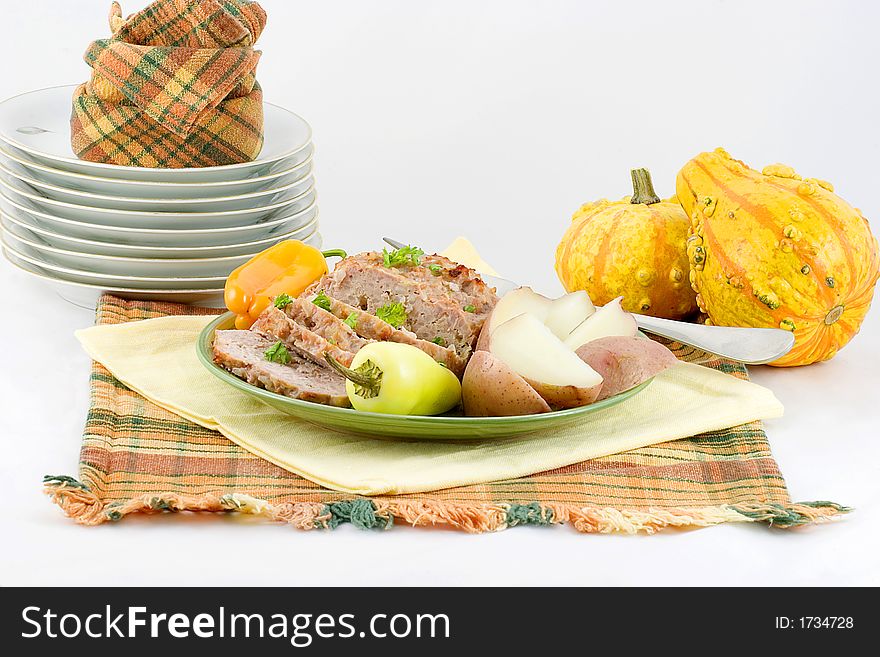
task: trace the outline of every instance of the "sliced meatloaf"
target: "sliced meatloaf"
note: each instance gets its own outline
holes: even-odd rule
[[[300,297],[284,307],[284,312],[294,321],[323,337],[327,341],[348,352],[356,353],[370,341],[358,335],[345,321],[351,313],[340,318],[314,304],[310,298]]]
[[[408,277],[430,282],[439,278],[449,295],[459,301],[461,306],[474,305],[476,314],[487,315],[494,307],[498,299],[494,288],[487,285],[476,271],[437,254],[422,256],[418,266],[407,264],[395,268]]]
[[[324,318],[330,316],[347,328],[343,321],[353,316],[352,322],[355,333],[367,342],[372,341],[389,341],[413,345],[425,352],[435,360],[442,363],[458,376],[462,376],[467,363],[467,357],[461,355],[451,347],[420,339],[413,332],[403,329],[397,329],[374,315],[332,297],[328,297],[329,312],[317,306],[312,302],[318,294],[313,290],[307,292],[300,299],[315,308],[312,312]]]
[[[287,365],[266,360],[265,353],[276,341],[252,330],[222,330],[216,332],[213,345],[213,358],[215,363],[251,384],[296,399],[335,406],[346,407],[350,406],[345,387],[345,380],[330,368],[319,365],[295,353],[291,353],[291,362]]]
[[[273,340],[280,340],[287,348],[305,357],[322,366],[326,364],[324,354],[328,353],[338,361],[347,366],[351,364],[357,349],[350,351],[323,336],[291,318],[284,312],[274,306],[269,306],[260,316],[253,325],[252,330]]]
[[[403,326],[422,340],[435,341],[453,348],[465,359],[471,352],[484,322],[497,300],[494,290],[487,287],[475,272],[438,255],[422,257],[420,265],[384,266],[382,254],[370,252],[349,257],[343,260],[313,287],[312,291],[323,291],[329,296],[375,316],[381,307],[396,303],[402,303],[407,314]]]

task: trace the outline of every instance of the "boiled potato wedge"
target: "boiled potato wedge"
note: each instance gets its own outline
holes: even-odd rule
[[[581,359],[602,376],[603,384],[597,399],[603,399],[631,389],[679,362],[669,349],[655,341],[643,337],[613,336],[590,341],[577,349],[576,353]]]
[[[596,312],[596,309],[587,293],[583,291],[575,291],[552,300],[544,322],[556,336],[563,340],[579,325]]]
[[[520,287],[505,294],[498,302],[484,323],[476,345],[476,350],[489,351],[490,336],[497,326],[518,315],[527,313],[533,315],[543,322],[550,311],[552,300],[535,292],[530,287]]]
[[[574,350],[591,341],[606,337],[617,336],[636,336],[638,329],[635,318],[621,307],[622,297],[618,297],[599,309],[574,328],[565,340],[565,344]]]
[[[514,416],[549,412],[551,408],[543,398],[521,377],[502,361],[487,351],[479,351],[474,353],[469,361],[462,380],[462,399],[465,415],[472,416]]]
[[[540,319],[530,314],[521,314],[497,326],[492,333],[489,351],[529,383],[551,408],[559,409],[585,405],[593,402],[598,397],[603,378],[561,341]]]

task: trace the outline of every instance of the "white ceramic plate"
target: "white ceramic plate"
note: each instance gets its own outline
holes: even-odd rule
[[[88,162],[75,158],[70,143],[70,121],[73,93],[77,85],[68,85],[32,91],[7,99],[0,104],[0,139],[26,154],[28,158],[40,164],[62,170],[104,177],[148,181],[185,182],[209,182],[239,180],[253,176],[261,176],[290,168],[308,157],[308,149],[311,139],[311,128],[300,116],[275,105],[264,103],[264,146],[256,161],[224,166],[180,169],[155,169]]]
[[[102,195],[59,187],[28,176],[28,170],[12,161],[5,164],[0,163],[0,171],[9,179],[18,180],[32,188],[41,196],[57,201],[84,207],[143,212],[211,213],[250,209],[272,206],[296,198],[314,186],[314,179],[309,170],[306,176],[285,186],[247,194],[225,197],[209,198],[165,199],[112,196]]]
[[[106,292],[128,299],[161,300],[215,307],[223,307],[223,289],[171,290],[149,289],[135,289],[107,286],[82,284],[57,278],[50,272],[22,260],[5,248],[2,251],[7,260],[13,265],[26,272],[41,279],[52,287],[62,298],[76,306],[94,310],[99,297]]]
[[[305,240],[318,229],[319,223],[316,217],[307,224],[287,233],[257,241],[221,246],[204,246],[176,247],[154,246],[139,244],[128,244],[117,241],[106,242],[69,236],[45,228],[35,223],[24,213],[13,208],[11,212],[0,212],[0,221],[7,230],[31,240],[37,240],[54,248],[86,254],[155,259],[205,259],[244,255],[249,257],[282,240],[289,239]]]
[[[124,225],[120,226],[105,225],[63,218],[41,211],[26,198],[21,203],[3,196],[4,189],[0,188],[0,209],[5,214],[9,214],[47,230],[82,239],[141,246],[168,247],[196,247],[227,246],[276,238],[301,228],[311,222],[319,214],[315,203],[304,209],[289,215],[280,215],[270,221],[248,225],[219,228],[141,228]],[[184,217],[187,215],[173,215],[177,217]]]
[[[143,276],[104,274],[56,265],[43,260],[40,252],[25,245],[11,243],[14,238],[4,231],[0,237],[4,248],[20,260],[45,270],[65,280],[93,285],[107,285],[135,289],[216,289],[225,286],[226,276],[181,277]]]
[[[305,208],[315,202],[316,194],[311,175],[302,182],[303,189],[297,196],[269,205],[213,212],[170,212],[106,208],[66,202],[45,197],[21,180],[10,176],[0,169],[0,192],[6,197],[19,202],[26,200],[45,212],[76,221],[108,225],[157,229],[220,228],[251,225],[257,222],[265,221],[274,213],[289,214]]]
[[[55,248],[41,241],[39,237],[27,234],[24,229],[6,223],[5,219],[0,219],[3,229],[3,240],[16,252],[31,255],[43,262],[61,267],[114,276],[159,277],[173,278],[186,277],[226,277],[236,268],[252,258],[252,254],[219,258],[185,259],[157,259],[122,257],[81,253]]]
[[[232,196],[279,188],[300,180],[311,172],[314,146],[308,145],[308,158],[292,168],[263,176],[231,181],[192,183],[156,182],[108,178],[70,172],[45,166],[28,160],[26,155],[4,143],[5,148],[0,148],[0,161],[7,165],[14,162],[23,167],[27,177],[66,189],[101,195],[150,199],[202,199]]]

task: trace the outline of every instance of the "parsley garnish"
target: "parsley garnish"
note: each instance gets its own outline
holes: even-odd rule
[[[265,351],[264,354],[267,360],[282,364],[288,364],[292,361],[288,351],[281,341],[278,341]]]
[[[357,324],[359,315],[353,312],[343,322],[351,328],[355,329]]]
[[[331,311],[331,301],[329,297],[321,290],[318,294],[313,300],[313,304],[327,311]]]
[[[273,304],[277,309],[282,309],[294,301],[287,293],[282,293],[275,298]]]
[[[439,336],[431,340],[431,342],[442,347],[448,346],[446,341],[443,337]]]
[[[418,247],[406,246],[389,252],[387,249],[383,249],[383,265],[387,268],[391,268],[409,264],[413,266],[419,266],[421,255],[424,255],[424,251]]]
[[[442,275],[441,274],[443,269],[441,265],[436,264],[432,264],[428,266],[428,267],[432,273],[436,276]]]
[[[474,305],[470,304],[467,305],[462,309],[467,312],[474,313],[476,312],[476,309]]]
[[[376,312],[377,317],[395,328],[400,328],[405,322],[407,317],[404,305],[398,302],[389,304],[378,308]]]

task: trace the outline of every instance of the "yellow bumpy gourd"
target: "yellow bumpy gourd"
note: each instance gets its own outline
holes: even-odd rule
[[[622,307],[627,311],[672,319],[682,319],[696,312],[695,295],[689,284],[686,248],[689,220],[675,198],[662,202],[654,192],[649,173],[644,169],[632,170],[634,195],[618,201],[602,200],[584,205],[573,215],[572,222],[556,250],[555,269],[566,291],[585,290],[597,305],[603,305],[623,295]]]
[[[730,326],[774,327],[793,331],[797,342],[790,353],[771,364],[779,366],[803,365],[832,358],[857,332],[870,304],[880,268],[877,242],[862,214],[833,193],[833,187],[823,180],[800,177],[792,168],[781,164],[769,165],[761,173],[732,158],[723,148],[693,157],[677,175],[677,197],[692,223],[687,248],[691,268],[690,279],[701,311],[708,315],[707,323]]]

